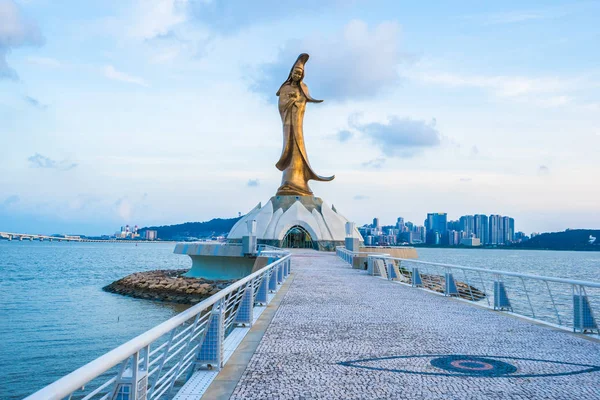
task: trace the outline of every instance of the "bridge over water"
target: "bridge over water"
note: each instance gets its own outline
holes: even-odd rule
[[[111,239],[90,239],[77,236],[63,235],[65,236],[54,236],[38,234],[7,232],[0,232],[0,239],[24,241],[41,241],[39,242],[47,241],[51,242],[55,241],[60,242],[90,242],[113,243],[119,242],[120,243],[143,242],[147,243],[153,241],[139,240],[133,240],[129,239],[125,240]]]
[[[53,236],[37,234],[22,233],[6,232],[0,232],[0,237],[11,241],[13,240],[17,240],[21,241],[26,240],[34,241],[32,240],[45,241],[43,240],[52,241],[82,241],[86,240],[76,236],[67,236],[69,235],[61,236]]]
[[[419,272],[378,256],[369,259],[369,273],[349,266],[348,252],[339,251],[339,255],[304,250],[288,255],[275,251],[270,252],[272,262],[264,268],[31,396],[35,399],[62,398],[88,383],[84,398],[155,399],[162,398],[191,399],[490,399],[600,399],[600,340],[594,335],[568,332],[564,326],[583,332],[598,332],[593,312],[600,284],[588,282],[545,280],[554,306],[537,301],[538,291],[526,275],[512,277],[526,285],[520,300],[508,276],[501,277],[496,270],[494,280],[506,283],[492,292],[487,291],[484,277],[478,287],[485,296],[471,302],[476,284],[465,285],[457,279],[457,270],[447,266],[443,275],[437,275],[423,263]],[[519,317],[521,301],[535,313],[536,319]],[[511,312],[494,312],[487,305],[490,297],[493,305],[511,306]],[[544,321],[546,308],[553,309],[560,324]],[[573,286],[567,302],[556,285]],[[465,270],[463,281],[471,280],[481,271]],[[439,279],[439,288],[427,284],[427,279]],[[412,282],[402,282],[409,270]],[[411,286],[429,286],[430,291]]]

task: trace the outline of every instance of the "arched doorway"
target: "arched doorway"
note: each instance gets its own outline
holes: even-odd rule
[[[301,226],[296,225],[289,229],[285,236],[283,240],[282,247],[285,248],[308,248],[313,249],[315,248],[311,237],[309,233]]]

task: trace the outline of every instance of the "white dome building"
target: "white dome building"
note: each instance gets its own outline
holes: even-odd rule
[[[249,231],[250,221],[256,221],[256,229],[254,233],[259,244],[273,245],[277,247],[298,248],[312,248],[318,250],[333,251],[337,245],[343,245],[346,237],[346,223],[349,222],[345,217],[338,213],[335,207],[330,206],[319,198],[310,196],[274,196],[263,207],[260,203],[234,225],[228,235],[228,242],[241,242],[244,236],[252,236]],[[363,241],[362,237],[355,227],[352,233],[352,237]]]

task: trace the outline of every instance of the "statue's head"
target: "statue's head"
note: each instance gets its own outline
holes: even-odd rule
[[[302,80],[304,73],[303,68],[300,66],[296,66],[292,69],[291,74],[291,78],[293,82],[298,82]]]
[[[283,86],[294,83],[299,85],[301,90],[306,97],[308,101],[318,103],[323,101],[321,100],[316,100],[311,97],[308,92],[308,88],[306,86],[303,82],[304,76],[304,68],[305,64],[309,58],[309,54],[303,53],[298,56],[298,57],[291,69],[289,75],[287,79],[281,86],[275,95],[279,96]]]
[[[288,83],[293,83],[291,82],[297,83],[302,81],[304,77],[304,66],[308,59],[309,55],[305,53],[301,53],[298,57],[291,69],[287,80],[285,81]]]

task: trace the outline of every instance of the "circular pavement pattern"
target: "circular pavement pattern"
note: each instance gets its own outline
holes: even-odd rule
[[[513,365],[496,359],[458,355],[453,355],[449,356],[439,357],[431,360],[430,364],[435,367],[449,372],[460,373],[467,375],[489,376],[490,377],[507,375],[516,372],[517,368]]]
[[[339,362],[340,365],[368,370],[435,376],[464,376],[488,378],[525,378],[563,376],[600,372],[600,365],[594,365],[561,361],[504,356],[496,356],[486,355],[482,356],[458,354],[446,355],[436,354],[438,355],[420,355],[390,356]]]

